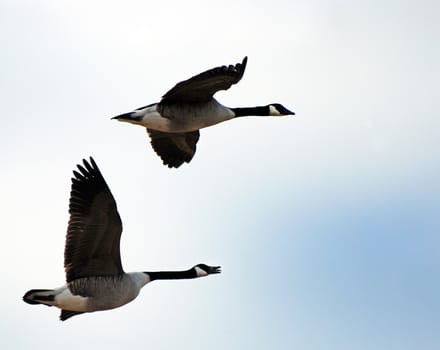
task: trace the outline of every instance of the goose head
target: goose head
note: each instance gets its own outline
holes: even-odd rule
[[[206,276],[210,274],[216,274],[221,272],[221,267],[219,266],[209,266],[205,264],[200,264],[196,265],[192,268],[195,270],[197,277],[201,277]]]
[[[269,105],[269,115],[272,116],[280,116],[291,115],[295,115],[295,113],[289,110],[282,105],[278,103],[274,103]]]

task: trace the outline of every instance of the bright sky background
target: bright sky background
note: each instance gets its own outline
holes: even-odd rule
[[[255,1],[225,0],[220,2],[196,1],[33,1],[1,0],[0,5],[0,95],[2,100],[0,205],[2,221],[0,349],[125,349],[139,347],[153,349],[218,349],[387,350],[438,349],[440,342],[440,189],[439,84],[440,80],[439,1],[305,1],[291,0]],[[63,323],[58,320],[59,309],[26,305],[20,298],[30,288],[56,288],[64,283],[63,255],[71,172],[77,163],[92,154],[115,196],[124,225],[121,247],[125,271],[186,269],[200,262],[222,266],[223,274],[197,280],[156,282],[146,286],[136,301],[116,310],[78,316]],[[279,102],[297,113],[295,117],[275,118],[253,117],[234,120],[203,130],[193,162],[173,171],[163,166],[151,148],[144,128],[111,121],[110,117],[156,101],[175,83],[214,66],[239,63],[246,54],[250,58],[242,82],[215,97],[226,106],[249,106]]]

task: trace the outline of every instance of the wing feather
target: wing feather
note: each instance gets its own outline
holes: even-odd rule
[[[146,129],[151,139],[151,144],[157,155],[159,155],[165,165],[176,168],[180,166],[185,162],[189,163],[192,159],[196,151],[196,146],[200,135],[198,130],[185,133],[167,133],[151,129]]]
[[[192,103],[209,101],[217,91],[230,89],[231,85],[238,83],[241,79],[245,71],[247,60],[245,56],[242,62],[235,65],[223,66],[214,68],[194,76],[177,84],[162,97],[161,104]]]
[[[90,157],[90,161],[83,160],[83,165],[77,165],[78,171],[73,171],[69,209],[70,217],[67,232],[64,259],[64,264],[67,282],[83,277],[115,275],[123,273],[120,255],[120,238],[122,231],[122,224],[114,198],[99,169],[94,160]]]

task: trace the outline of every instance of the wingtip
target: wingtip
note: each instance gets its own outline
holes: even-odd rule
[[[76,170],[71,171],[73,172],[72,183],[74,180],[77,181],[83,179],[83,176]],[[76,165],[79,166],[81,165]]]
[[[91,166],[91,168],[96,168],[97,166],[95,161],[93,157],[91,156],[89,156],[87,160],[87,158],[83,158],[82,160],[82,164],[87,168]],[[77,165],[80,166],[80,164]]]
[[[241,64],[237,64],[237,68],[240,72],[240,80],[244,74],[246,68],[247,62],[248,57],[246,55],[243,59]]]
[[[89,161],[92,166],[92,167],[96,169],[97,167],[97,165],[93,157],[91,156],[89,156]]]
[[[89,159],[85,158],[82,159],[82,163],[80,163],[75,166],[78,168],[73,170],[73,174],[72,181],[76,180],[80,180],[88,176],[96,171],[100,172],[99,171],[99,169],[93,157],[89,155]]]
[[[89,168],[89,164],[86,158],[83,158],[81,163],[77,165],[77,167],[84,175],[84,172],[87,172],[86,168],[87,169]]]

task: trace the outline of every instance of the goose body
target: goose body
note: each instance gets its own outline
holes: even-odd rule
[[[60,319],[64,321],[71,317],[82,313],[113,309],[126,304],[135,299],[144,285],[155,280],[168,279],[187,279],[201,277],[221,272],[219,266],[214,267],[203,264],[199,264],[187,270],[179,271],[139,272],[125,273],[122,267],[119,248],[122,225],[113,196],[94,160],[90,157],[90,162],[83,160],[84,166],[78,165],[79,172],[75,171],[72,180],[72,185],[69,209],[70,216],[65,246],[64,263],[66,275],[66,284],[56,289],[32,289],[23,295],[23,300],[30,304],[42,304],[62,309]]]
[[[277,102],[264,106],[237,108],[232,108],[224,106],[212,97],[217,91],[229,89],[231,85],[238,83],[243,76],[247,62],[247,56],[242,62],[234,65],[218,67],[204,72],[177,84],[163,96],[160,102],[151,104],[137,109],[131,112],[122,114],[112,118],[122,122],[127,122],[145,127],[151,138],[151,143],[155,151],[161,158],[165,166],[177,168],[185,162],[189,163],[194,156],[199,136],[199,130],[237,117],[248,116],[282,116],[295,114]]]
[[[121,117],[115,117],[122,121],[140,125],[152,130],[171,133],[184,133],[197,131],[200,129],[234,118],[235,114],[232,110],[222,105],[213,98],[209,101],[205,103],[197,103],[173,105],[164,105],[159,103],[140,108],[132,113],[128,120]]]

